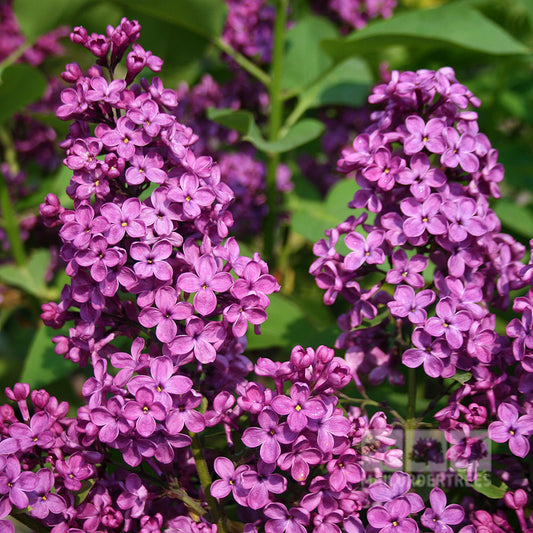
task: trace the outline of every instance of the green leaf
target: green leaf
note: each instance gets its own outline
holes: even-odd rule
[[[303,119],[289,129],[285,136],[278,140],[273,142],[265,142],[263,146],[256,146],[266,152],[282,153],[292,150],[305,144],[319,137],[325,131],[325,126],[321,121],[313,119]]]
[[[4,123],[14,114],[22,110],[28,105],[40,99],[42,96],[47,86],[47,81],[43,74],[35,68],[25,64],[15,64],[7,67],[1,71],[0,90],[0,124]]]
[[[476,480],[471,483],[467,481],[467,473],[466,469],[454,469],[458,476],[462,478],[466,483],[480,493],[492,499],[502,499],[509,488],[505,483],[490,472],[484,471],[478,471],[478,476]]]
[[[452,379],[458,382],[463,385],[467,382],[472,378],[472,373],[468,372],[456,372],[452,377]]]
[[[228,108],[207,108],[207,117],[212,120],[228,128],[235,130],[247,138],[250,142],[254,143],[254,139],[261,142],[265,142],[251,112],[243,110],[235,110]]]
[[[211,41],[220,36],[226,19],[227,9],[224,0],[154,0],[150,1],[142,0],[111,0],[116,3],[138,12],[181,28],[184,28]],[[178,47],[180,39],[178,34],[175,39]]]
[[[358,58],[348,58],[334,67],[302,93],[298,96],[298,102],[290,116],[300,117],[307,109],[330,105],[346,105],[356,107],[363,105],[367,99],[370,87],[373,82],[373,76],[367,64]]]
[[[510,230],[529,240],[531,237],[531,228],[533,228],[533,214],[531,210],[524,206],[519,205],[515,202],[504,199],[499,199],[497,203],[495,203],[494,211],[500,219],[505,227]]]
[[[55,353],[52,338],[61,333],[45,326],[41,326],[36,333],[26,358],[24,368],[20,380],[29,384],[32,389],[42,387],[50,384],[58,379],[67,375],[76,369],[77,365],[70,361]]]
[[[286,51],[284,61],[282,88],[295,91],[301,90],[315,80],[332,65],[332,60],[320,45],[320,41],[327,38],[333,39],[338,36],[335,26],[325,18],[313,16],[309,16],[299,21],[286,33]]]
[[[321,135],[324,130],[324,124],[318,120],[310,119],[305,119],[297,123],[288,131],[284,137],[276,141],[270,142],[264,139],[257,125],[251,112],[242,110],[234,110],[226,108],[217,109],[211,108],[207,110],[208,118],[224,126],[237,131],[242,134],[242,140],[250,142],[257,148],[263,152],[280,153],[286,152],[305,144]]]
[[[4,265],[0,266],[0,280],[8,285],[16,287],[21,289],[28,293],[41,299],[46,299],[48,295],[48,291],[45,284],[44,278],[50,262],[50,252],[46,249],[37,249],[31,255],[26,265],[20,267],[13,265]]]
[[[75,14],[90,0],[14,0],[13,7],[17,20],[24,35],[31,43],[39,37],[63,24],[71,24],[75,18]]]
[[[269,296],[271,302],[267,309],[268,319],[261,326],[261,335],[254,335],[251,330],[248,335],[248,350],[259,350],[276,347],[284,348],[288,351],[298,344],[305,346],[332,345],[339,332],[336,324],[330,325],[322,329],[319,324],[315,323],[305,310],[294,301],[283,294],[276,293]]]
[[[533,0],[519,0],[519,1],[527,12],[528,15],[531,21],[533,21]]]
[[[357,58],[349,58],[336,66],[314,86],[300,96],[300,102],[310,97],[310,102],[308,107],[316,107],[330,105],[346,105],[355,107],[363,105],[367,99],[370,87],[374,80],[367,63]]]
[[[340,181],[332,187],[324,201],[303,198],[292,193],[288,195],[288,206],[291,213],[291,229],[304,237],[312,243],[316,242],[324,237],[324,231],[336,226],[350,216],[355,214],[356,212],[348,206],[358,188],[357,184],[352,179],[346,179]]]
[[[433,45],[452,45],[482,53],[497,55],[527,54],[531,51],[499,26],[474,9],[457,3],[427,10],[417,10],[399,14],[387,20],[377,21],[343,39],[323,41],[324,49],[337,60],[352,56],[381,50],[384,46],[401,44],[419,47]]]

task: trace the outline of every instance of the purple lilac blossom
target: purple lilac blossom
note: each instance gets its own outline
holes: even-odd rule
[[[497,161],[497,152],[478,128],[477,113],[468,108],[480,106],[480,101],[456,79],[453,70],[448,67],[436,71],[392,72],[385,82],[375,87],[368,102],[376,108],[371,112],[369,125],[343,151],[338,163],[339,171],[354,178],[358,186],[349,204],[355,215],[326,232],[326,238],[315,244],[314,252],[317,258],[309,270],[325,293],[324,300],[329,306],[344,301],[349,309],[337,319],[342,332],[334,346],[344,352],[355,384],[360,390],[388,379],[395,387],[404,383],[405,367],[419,368],[432,379],[450,378],[460,371],[470,377],[451,394],[448,405],[434,415],[451,446],[447,455],[457,468],[466,468],[469,481],[477,479],[479,463],[488,452],[479,430],[496,442],[508,442],[513,454],[523,458],[529,451],[533,359],[531,353],[533,292],[517,298],[512,310],[520,316],[511,320],[505,336],[496,332],[494,308],[508,309],[511,291],[530,287],[533,267],[522,263],[526,247],[501,231],[501,224],[488,202],[500,196],[498,184],[503,179],[503,167]],[[384,529],[391,511],[384,507],[376,522]],[[343,239],[350,250],[339,251]],[[401,332],[402,342],[391,342]],[[366,260],[379,254],[379,262]],[[379,325],[370,323],[380,317]]]

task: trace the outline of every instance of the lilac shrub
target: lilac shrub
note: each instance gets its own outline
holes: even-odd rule
[[[294,347],[286,360],[246,357],[246,333],[266,322],[269,296],[281,288],[259,255],[243,256],[233,235],[232,190],[221,174],[231,166],[194,150],[202,135],[178,119],[180,98],[157,78],[138,78],[147,69],[159,73],[163,61],[139,45],[139,23],[125,19],[102,34],[89,34],[80,26],[70,36],[98,58],[85,74],[77,64],[68,64],[62,79],[72,84],[62,92],[57,116],[70,123],[63,162],[73,173],[67,191],[74,205],[68,210],[50,193],[40,208],[45,223],[57,231],[62,242],[60,254],[71,282],[64,287],[59,303],[44,304],[42,318],[48,327],[69,329],[55,337],[56,352],[85,368],[88,376],[82,388],[84,404],[70,417],[68,404],[20,382],[6,391],[13,405],[0,406],[0,531],[12,532],[9,513],[36,531],[60,533],[103,532],[173,532],[360,533],[473,532],[508,530],[511,511],[524,531],[533,526],[525,512],[530,490],[520,459],[528,453],[531,431],[531,292],[515,300],[514,309],[524,317],[511,320],[506,336],[496,334],[493,307],[508,307],[510,291],[530,285],[533,266],[521,264],[525,249],[500,231],[500,223],[488,205],[488,197],[497,195],[503,170],[487,138],[477,130],[476,114],[466,108],[479,101],[455,79],[451,69],[392,74],[391,82],[376,87],[370,100],[383,106],[339,162],[340,170],[355,173],[359,187],[351,206],[364,212],[343,222],[314,247],[318,257],[311,267],[328,305],[344,299],[348,310],[340,317],[339,358],[331,347]],[[484,501],[434,488],[425,492],[413,485],[410,465],[414,458],[441,460],[439,447],[429,438],[409,448],[401,431],[416,428],[410,391],[409,420],[368,396],[365,387],[388,380],[397,386],[405,383],[405,366],[411,386],[419,366],[431,379],[449,378],[462,371],[461,381],[436,416],[450,446],[446,458],[474,482],[487,437],[511,450],[495,473],[507,484],[506,494],[495,513]],[[344,234],[345,255],[335,248]],[[357,387],[362,397],[349,396]]]

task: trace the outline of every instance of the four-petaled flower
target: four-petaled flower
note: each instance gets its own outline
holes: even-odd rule
[[[186,272],[180,275],[177,280],[177,285],[179,289],[184,291],[189,294],[196,293],[193,300],[194,307],[201,315],[205,316],[210,314],[215,310],[217,303],[217,299],[215,292],[224,292],[230,289],[233,282],[233,278],[229,272],[222,272],[218,270],[215,259],[210,255],[203,255],[198,260],[195,265],[196,274],[190,272]]]
[[[498,407],[497,413],[499,420],[491,423],[488,428],[489,438],[496,442],[500,443],[509,442],[509,447],[512,453],[519,457],[526,457],[530,448],[528,437],[533,433],[533,415],[527,414],[519,417],[519,411],[513,404],[505,402]]]
[[[430,500],[431,508],[426,509],[420,519],[422,524],[437,533],[453,533],[453,529],[449,525],[455,525],[460,523],[464,520],[465,512],[461,505],[453,504],[446,506],[447,500],[446,496],[441,488],[435,487],[430,494]]]

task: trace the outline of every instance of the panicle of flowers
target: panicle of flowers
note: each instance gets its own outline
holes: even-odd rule
[[[531,285],[532,266],[521,263],[526,248],[501,231],[501,222],[489,206],[489,198],[500,196],[498,184],[503,178],[503,168],[487,137],[479,131],[476,113],[469,108],[481,105],[478,99],[456,79],[451,67],[435,71],[393,72],[389,81],[375,87],[368,101],[380,107],[371,114],[372,123],[343,152],[337,169],[354,177],[358,187],[350,204],[356,213],[330,231],[313,247],[317,258],[310,269],[330,306],[339,298],[347,302],[347,311],[338,318],[342,331],[335,346],[344,351],[357,387],[379,384],[386,379],[395,386],[404,384],[403,367],[422,368],[427,377],[443,379],[463,372],[467,379],[450,395],[448,405],[435,415],[450,445],[446,458],[457,468],[466,468],[469,481],[476,480],[479,461],[487,455],[486,435],[496,442],[508,442],[513,455],[524,458],[529,451],[528,437],[533,433],[531,371],[532,292],[515,300],[514,310],[523,316],[512,320],[507,329],[507,336],[496,333],[494,308],[507,309],[511,291]],[[514,464],[522,472],[513,483],[527,476],[517,459]],[[390,516],[401,517],[402,509],[388,510]]]

